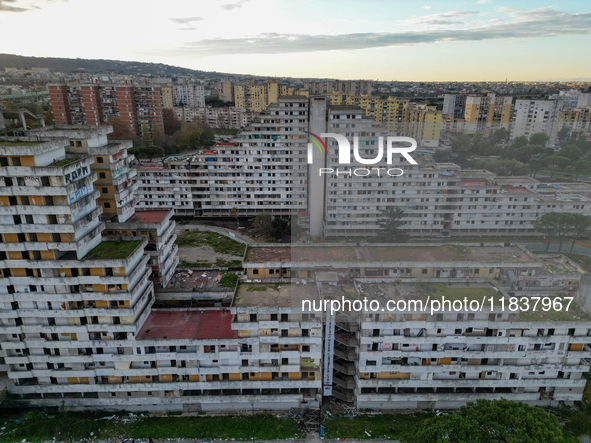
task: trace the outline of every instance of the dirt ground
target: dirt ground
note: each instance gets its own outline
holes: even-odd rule
[[[180,261],[184,261],[192,263],[215,263],[218,259],[221,260],[228,261],[241,260],[241,257],[228,254],[216,253],[211,246],[203,246],[199,247],[187,247],[179,248],[178,253]]]

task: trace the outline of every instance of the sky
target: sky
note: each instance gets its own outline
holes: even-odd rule
[[[591,0],[562,0],[553,4],[536,0],[505,1],[499,0],[250,0],[0,0],[0,52],[31,56],[127,60],[163,63],[201,70],[267,76],[416,81],[532,81],[578,79],[591,80]]]

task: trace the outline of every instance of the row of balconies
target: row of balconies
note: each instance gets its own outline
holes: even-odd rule
[[[549,379],[472,379],[449,378],[451,379],[408,380],[410,379],[376,379],[366,380],[360,379],[358,385],[360,388],[367,387],[377,387],[384,386],[404,388],[446,388],[452,385],[456,388],[474,388],[479,387],[502,388],[516,388],[537,387],[541,385],[548,387],[584,387],[586,383],[586,379],[559,379],[555,378]]]
[[[243,380],[245,381],[199,382],[171,382],[149,383],[118,383],[96,384],[39,384],[15,386],[10,387],[10,391],[15,394],[38,393],[55,393],[58,388],[62,393],[83,392],[128,392],[132,386],[134,391],[157,391],[163,389],[181,389],[185,390],[198,389],[206,389],[210,390],[217,389],[258,389],[273,388],[296,389],[312,389],[321,387],[321,380],[299,380],[251,381]],[[62,376],[67,377],[66,373]]]

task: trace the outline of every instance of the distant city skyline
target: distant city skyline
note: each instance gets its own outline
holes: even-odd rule
[[[98,5],[90,0],[0,0],[0,36],[3,52],[31,56],[126,60],[163,63],[195,69],[248,75],[413,81],[514,81],[591,80],[591,61],[584,48],[591,48],[591,6],[582,0],[565,1],[555,6],[539,0],[523,1],[479,0],[438,2],[431,0],[417,2],[376,0],[371,2],[339,1],[231,0],[207,3],[170,0],[164,4],[153,0],[120,2],[105,0]]]

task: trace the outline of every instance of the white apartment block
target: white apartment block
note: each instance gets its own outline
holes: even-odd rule
[[[183,122],[190,123],[196,121],[207,123],[211,127],[215,129],[241,129],[247,127],[253,120],[257,113],[241,108],[228,107],[218,108],[208,106],[199,108],[187,106],[175,106],[173,109],[177,119]]]
[[[235,207],[239,215],[250,216],[267,211],[279,216],[299,215],[301,224],[309,228],[313,237],[374,235],[378,228],[377,222],[388,207],[401,207],[405,212],[404,227],[412,236],[533,235],[533,222],[546,212],[564,212],[591,213],[591,204],[587,197],[574,194],[563,195],[559,192],[539,194],[537,190],[541,183],[528,177],[500,178],[487,171],[462,171],[454,164],[412,165],[402,157],[395,157],[393,167],[401,167],[404,173],[401,177],[354,175],[350,170],[364,165],[356,164],[346,167],[338,164],[337,141],[327,138],[328,157],[313,148],[313,165],[307,165],[307,132],[318,134],[329,132],[343,135],[353,144],[354,136],[358,135],[361,158],[376,158],[378,137],[392,135],[364,115],[364,111],[355,106],[341,105],[329,106],[325,97],[292,97],[282,97],[230,143],[220,143],[212,148],[163,164],[140,166],[140,209],[174,208],[177,215],[196,216],[228,216]],[[340,172],[319,176],[319,167],[331,168]],[[375,167],[388,168],[385,157]]]
[[[178,106],[174,106],[173,109],[175,116],[179,121],[188,123],[197,122],[205,122],[205,108],[203,107]]]
[[[205,121],[210,127],[218,129],[241,129],[249,126],[257,114],[251,111],[241,108],[227,107],[221,108],[207,107],[205,110]]]
[[[514,128],[511,136],[513,139],[521,136],[529,137],[536,133],[544,133],[550,137],[548,146],[553,146],[556,141],[556,137],[559,125],[559,121],[561,105],[561,100],[516,100],[515,105],[515,115]]]
[[[280,216],[288,216],[293,213],[306,210],[307,145],[301,134],[307,130],[307,97],[290,96],[270,105],[249,128],[243,130],[232,143],[218,143],[208,150],[202,150],[185,158],[174,159],[163,165],[148,165],[139,167],[140,189],[139,209],[174,208],[177,215],[214,216],[227,216],[235,207],[238,215],[253,216],[264,211]]]
[[[174,83],[172,84],[173,106],[186,106],[194,108],[201,108],[205,107],[205,97],[203,84],[193,81],[188,81],[180,84]]]
[[[248,249],[244,265],[249,279],[257,278],[263,281],[279,281],[280,276],[299,282],[317,283],[322,299],[377,301],[382,308],[389,303],[424,302],[444,296],[450,301],[487,299],[488,304],[480,310],[445,309],[432,313],[403,307],[392,310],[365,311],[358,313],[343,311],[336,314],[334,339],[324,335],[325,347],[333,348],[332,396],[358,408],[385,409],[433,409],[456,408],[479,398],[496,399],[505,398],[538,406],[570,404],[581,399],[586,380],[582,375],[589,370],[591,351],[590,277],[578,265],[565,257],[535,255],[518,245],[419,245],[392,245],[368,244],[334,244],[292,246],[291,250],[281,246],[259,246]],[[544,311],[517,312],[507,309],[512,297],[547,297],[549,301],[557,302],[568,294],[574,298],[568,312]]]
[[[361,317],[358,338],[358,377],[354,378],[356,404],[357,408],[393,409],[457,408],[469,401],[483,398],[491,400],[504,398],[539,406],[556,405],[562,401],[569,404],[581,398],[586,382],[582,374],[589,370],[591,318],[586,312],[582,319],[574,315],[568,320],[556,321],[556,314],[546,313],[535,316],[530,313],[516,314],[492,310],[488,306],[481,311],[460,313],[449,310],[434,315],[403,312],[384,314],[363,313]],[[451,300],[457,300],[473,296],[475,290],[492,298],[500,304],[500,298],[510,301],[508,294],[491,283],[475,284],[435,284],[419,281],[412,283],[384,284],[362,284],[360,293],[383,303],[387,300],[422,300],[442,289],[451,289]],[[519,294],[526,297],[543,296],[547,293],[533,291]]]

